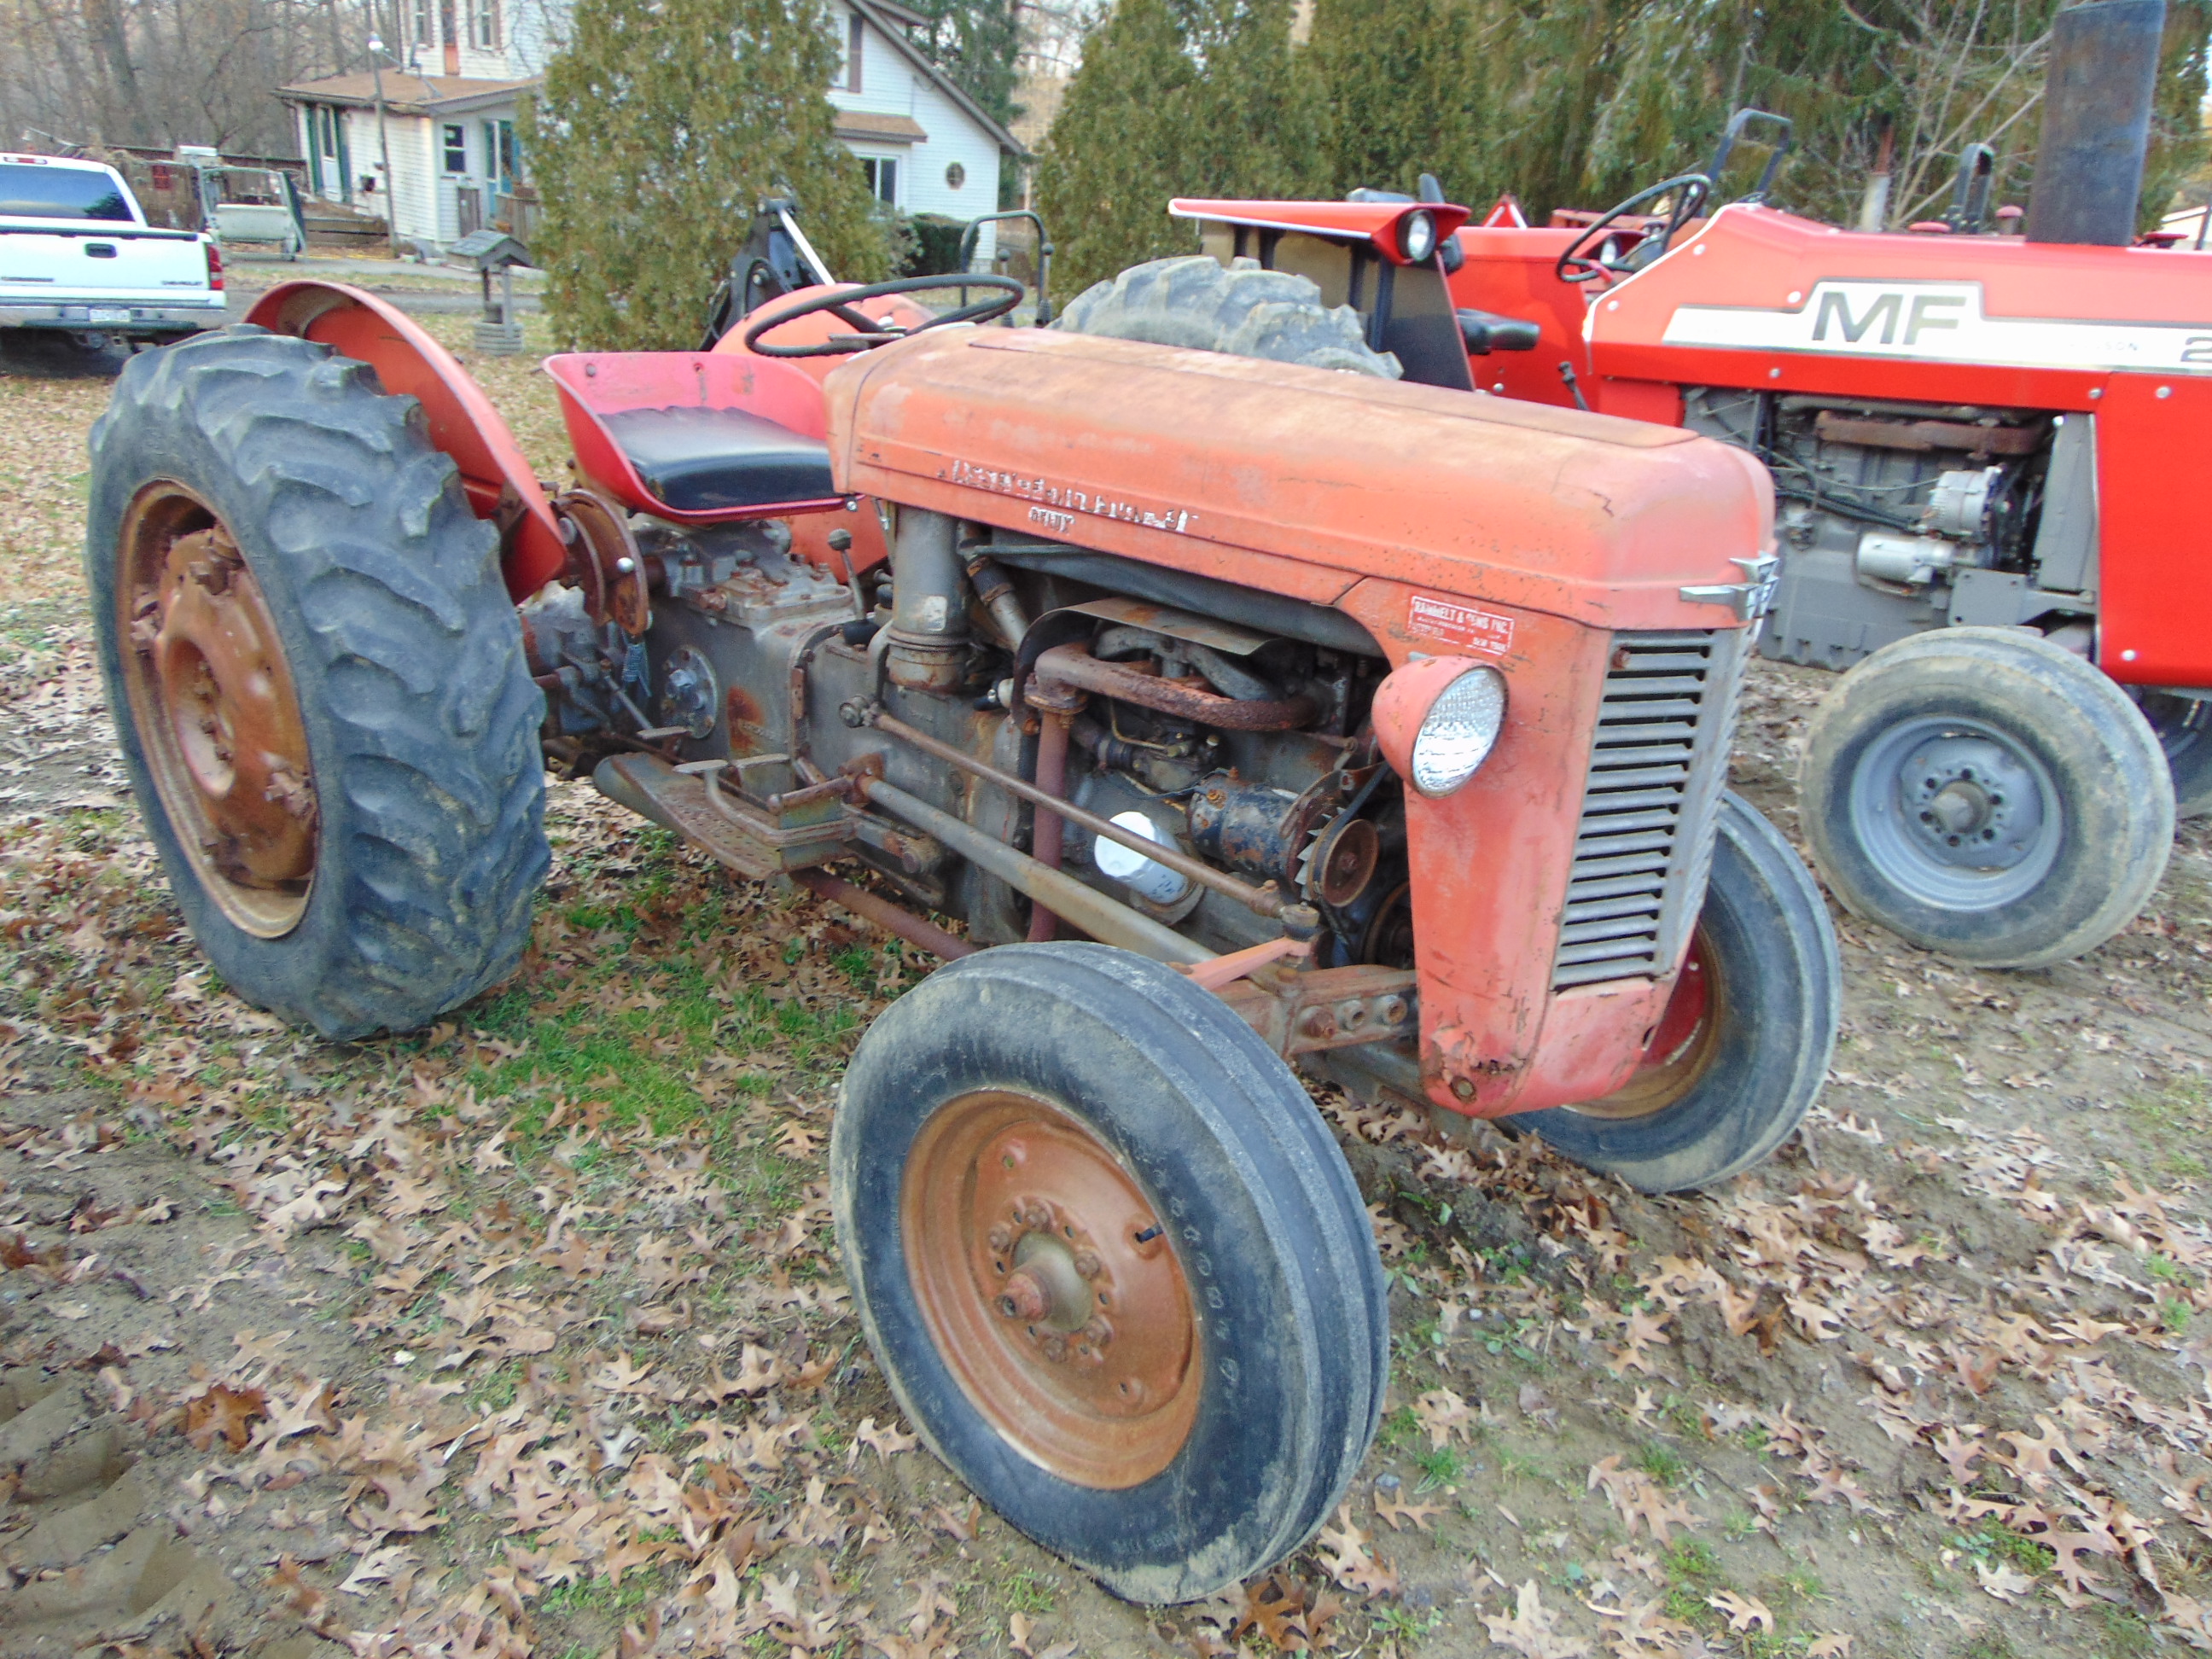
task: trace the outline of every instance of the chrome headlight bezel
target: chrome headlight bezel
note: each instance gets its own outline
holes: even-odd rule
[[[1438,241],[1436,222],[1433,214],[1425,210],[1416,210],[1404,215],[1398,222],[1397,234],[1400,252],[1407,263],[1413,264],[1425,264],[1436,254]]]
[[[1421,720],[1408,755],[1408,781],[1425,799],[1441,799],[1456,793],[1479,772],[1494,750],[1507,713],[1508,692],[1505,677],[1494,667],[1476,665],[1451,680],[1431,703]]]

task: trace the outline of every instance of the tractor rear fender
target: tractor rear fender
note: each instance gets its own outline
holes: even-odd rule
[[[467,372],[443,346],[397,308],[371,294],[344,284],[303,279],[278,284],[259,298],[245,320],[275,332],[306,338],[374,368],[386,392],[415,397],[422,406],[432,445],[455,462],[465,495],[477,518],[495,521],[501,534],[501,571],[509,594],[520,602],[562,571],[568,554],[554,511],[507,422]]]
[[[1469,209],[1456,205],[1424,203],[1232,200],[1176,198],[1170,203],[1171,217],[1278,232],[1299,232],[1334,240],[1365,237],[1391,264],[1412,264],[1405,252],[1404,222],[1416,215],[1426,215],[1432,222],[1437,244],[1451,235],[1472,216]]]

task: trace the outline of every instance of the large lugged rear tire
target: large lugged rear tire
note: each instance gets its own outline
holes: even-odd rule
[[[544,702],[526,665],[519,622],[500,575],[495,531],[470,511],[452,461],[430,446],[416,401],[383,394],[371,369],[312,343],[240,326],[132,359],[94,432],[86,562],[109,698],[137,799],[181,910],[213,966],[240,994],[336,1040],[416,1027],[484,990],[512,971],[527,939],[532,896],[548,863],[538,735]]]
[[[1716,1184],[1767,1158],[1792,1133],[1825,1081],[1841,1013],[1841,970],[1833,930],[1818,889],[1788,842],[1749,805],[1731,793],[1723,798],[1711,878],[1688,962],[1635,1079],[1607,1099],[1516,1117],[1569,1158],[1650,1192],[1673,1192]]]
[[[2166,755],[2173,787],[2177,817],[2184,819],[2212,814],[2212,702],[2151,692],[2142,696],[2138,703]]]
[[[1069,303],[1055,326],[1073,333],[1127,339],[1396,379],[1402,374],[1395,355],[1375,352],[1366,344],[1358,313],[1351,307],[1324,307],[1318,286],[1303,275],[1264,270],[1256,261],[1242,258],[1225,267],[1209,255],[1193,255],[1153,261],[1126,270],[1110,282],[1097,283]]]
[[[1158,963],[1096,944],[1053,944],[994,948],[945,967],[890,1009],[866,1035],[845,1077],[831,1144],[832,1191],[842,1255],[868,1340],[902,1409],[934,1451],[1012,1523],[1134,1601],[1196,1600],[1265,1569],[1306,1541],[1338,1502],[1373,1439],[1389,1370],[1385,1285],[1357,1186],[1310,1098],[1279,1059],[1218,1000]]]
[[[2130,922],[2157,887],[2170,853],[2176,815],[2173,776],[2145,716],[2112,681],[2077,656],[2021,629],[1955,627],[1917,635],[1883,647],[1847,672],[1810,721],[1801,778],[1802,815],[1813,856],[1845,906],[1915,945],[1980,967],[2041,967],[2087,952]]]

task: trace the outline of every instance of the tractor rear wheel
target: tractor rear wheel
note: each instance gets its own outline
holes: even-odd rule
[[[1569,1158],[1649,1192],[1680,1191],[1715,1184],[1765,1158],[1787,1139],[1816,1097],[1825,1079],[1840,1017],[1841,971],[1833,931],[1819,890],[1787,841],[1749,804],[1730,793],[1723,796],[1707,893],[1688,957],[1668,1007],[1647,1043],[1644,1065],[1623,1088],[1601,1100],[1516,1116],[1510,1122],[1535,1133]]]
[[[370,368],[311,343],[240,326],[131,360],[94,432],[86,561],[109,700],[137,798],[180,909],[216,971],[241,995],[336,1040],[415,1027],[475,995],[511,972],[527,939],[532,895],[548,862],[538,732],[544,705],[525,661],[520,624],[500,575],[495,531],[470,511],[452,462],[430,445],[415,399],[383,394]]]
[[[1389,1370],[1385,1283],[1358,1188],[1310,1099],[1282,1061],[1220,1000],[1166,968],[1117,949],[1074,943],[1006,945],[949,964],[890,1007],[866,1033],[844,1079],[830,1149],[838,1240],[857,1311],[900,1407],[934,1452],[1012,1523],[1133,1601],[1199,1599],[1265,1569],[1306,1541],[1337,1504],[1373,1439]]]
[[[2119,686],[2076,655],[2021,629],[1960,627],[1921,633],[1884,647],[1847,672],[1809,724],[1801,780],[1801,816],[1814,860],[1842,903],[1914,945],[1979,967],[2043,967],[2089,951],[2131,921],[2156,888],[2170,853],[2176,813],[2174,780],[2152,726]]]
[[[1225,267],[1209,255],[1192,255],[1153,261],[1126,270],[1109,282],[1097,283],[1069,303],[1055,326],[1067,332],[1146,342],[1395,379],[1402,374],[1396,356],[1369,349],[1358,312],[1349,306],[1326,307],[1317,285],[1302,275],[1266,270],[1253,259],[1240,258]]]

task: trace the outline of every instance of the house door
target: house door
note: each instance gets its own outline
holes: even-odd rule
[[[447,76],[458,76],[460,73],[459,33],[455,0],[439,0],[439,30],[443,45],[444,72]]]

